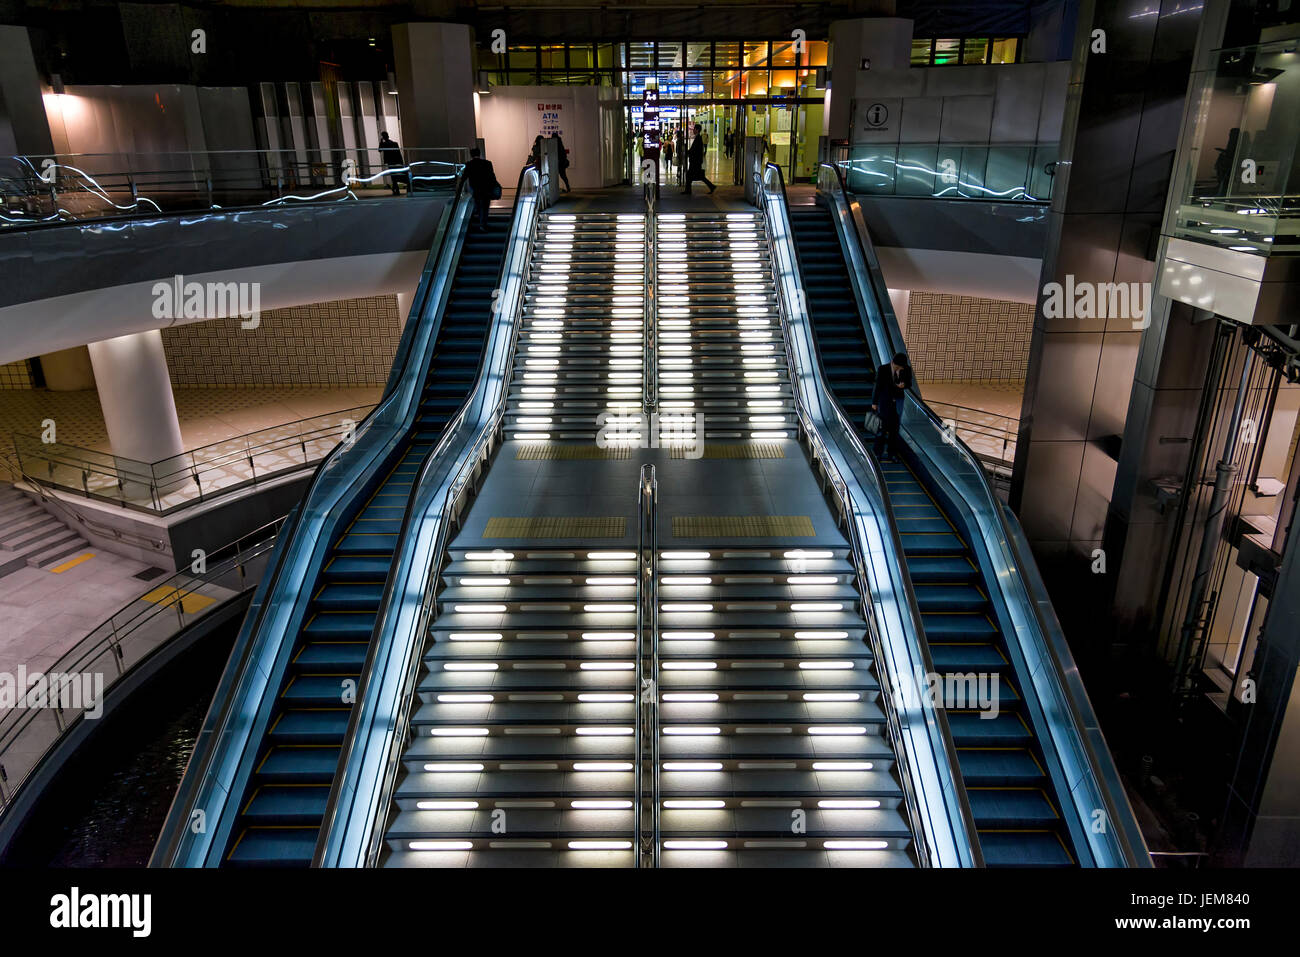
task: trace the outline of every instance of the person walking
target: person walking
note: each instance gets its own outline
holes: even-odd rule
[[[680,184],[684,182],[686,164],[687,158],[686,139],[683,126],[679,126],[676,131],[675,136],[675,145],[674,152],[676,164],[677,178],[677,183]]]
[[[871,408],[879,416],[880,424],[875,440],[875,453],[881,462],[898,461],[898,435],[900,430],[902,409],[905,395],[912,383],[912,374],[906,353],[900,352],[895,354],[890,363],[884,364],[877,370]]]
[[[734,133],[729,127],[725,132],[724,137],[724,154],[725,158],[731,158],[733,153],[734,141]]]
[[[479,148],[473,148],[470,152],[471,158],[464,171],[465,178],[472,192],[478,228],[486,230],[491,200],[501,196],[501,188],[494,172],[493,164],[482,157]]]
[[[692,190],[692,183],[697,180],[703,182],[708,188],[710,194],[716,190],[716,186],[709,181],[704,171],[704,163],[706,147],[706,143],[702,135],[702,126],[696,123],[693,130],[694,134],[688,147],[687,167],[684,194],[690,195]]]
[[[558,151],[558,173],[560,178],[564,185],[564,192],[571,192],[571,188],[567,174],[567,170],[570,163],[562,138],[558,132],[553,134],[557,143]]]
[[[387,176],[392,195],[400,195],[399,183],[406,181],[408,193],[410,188],[410,181],[401,169],[405,164],[398,144],[390,138],[386,131],[381,131],[379,150],[381,157],[386,169],[393,170]]]
[[[670,133],[664,140],[662,149],[665,166],[670,173],[673,167],[674,136]]]

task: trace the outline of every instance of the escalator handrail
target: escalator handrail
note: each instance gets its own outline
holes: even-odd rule
[[[494,301],[495,317],[473,388],[433,450],[426,455],[411,490],[372,633],[312,862],[317,867],[372,867],[378,860],[392,790],[395,786],[428,625],[437,607],[438,581],[462,496],[471,486],[466,477],[490,455],[491,444],[504,419],[520,315],[538,217],[544,204],[537,170],[530,165],[521,170],[512,210],[511,228],[496,286],[505,293]],[[406,587],[426,556],[428,579],[418,596]],[[403,614],[418,600],[412,626],[402,629]]]
[[[277,537],[272,564],[258,586],[205,718],[150,860],[150,867],[201,866],[207,863],[218,828],[212,811],[222,812],[233,795],[211,779],[215,762],[231,737],[248,738],[261,704],[260,695],[250,714],[244,714],[244,727],[237,732],[235,708],[239,690],[255,677],[258,663],[277,657],[284,640],[273,645],[266,632],[268,615],[293,552],[301,560],[304,547],[308,566],[314,566],[313,550],[325,530],[322,526],[348,490],[365,481],[381,463],[398,434],[396,424],[375,435],[347,466],[351,472],[334,474],[348,452],[359,447],[364,436],[404,401],[407,407],[402,418],[408,421],[414,416],[412,388],[404,396],[397,391],[403,375],[391,375],[380,401],[358,426],[350,442],[339,443],[321,460],[299,505],[288,514]],[[444,208],[416,293],[411,314],[423,317],[436,290],[445,301],[445,283],[439,286],[439,265],[448,254],[453,222],[469,213],[464,178],[460,177],[452,201]],[[393,363],[405,369],[416,346],[417,328],[427,324],[408,319]],[[300,526],[315,503],[322,525],[310,543],[298,544]],[[425,341],[427,350],[435,345],[439,312]],[[193,830],[195,813],[203,812],[204,828]],[[189,836],[205,835],[205,839],[189,842]],[[199,800],[205,788],[212,800]],[[265,669],[260,682],[270,682]],[[238,776],[238,760],[231,777]],[[324,506],[320,499],[332,497]]]
[[[945,435],[945,443],[953,447],[976,479],[987,506],[984,512],[996,515],[996,526],[988,528],[975,508],[969,508],[990,556],[1002,558],[997,577],[1005,591],[1019,581],[1024,591],[1022,606],[1028,608],[1032,625],[1029,636],[1053,667],[1034,671],[1034,689],[1042,698],[1044,690],[1069,713],[1075,751],[1082,756],[1097,787],[1093,797],[1083,797],[1077,779],[1068,782],[1098,866],[1150,867],[1149,853],[1110,752],[1105,746],[1098,721],[1019,522],[1009,519],[977,457],[956,434]],[[852,223],[866,278],[855,269],[851,271],[853,284],[861,284],[860,295],[869,296],[882,320],[884,341],[893,351],[905,351],[870,237],[858,202],[850,202],[841,169],[828,163],[821,168],[835,172],[835,190],[823,190],[836,206],[835,215]],[[906,403],[941,434],[946,433],[941,419],[926,405],[915,387],[906,397]],[[1101,836],[1115,834],[1114,847],[1094,831],[1091,813],[1101,809],[1110,825]],[[1062,740],[1060,722],[1047,721],[1057,753],[1072,742]],[[869,339],[881,343],[864,314],[863,321]],[[1016,628],[1012,635],[1023,648],[1026,637]]]
[[[888,686],[881,699],[900,772],[898,776],[904,792],[915,841],[921,848],[916,857],[923,866],[941,864],[982,867],[983,860],[966,791],[957,770],[958,762],[946,715],[922,694],[915,675],[897,675],[885,653],[876,615],[864,613],[873,655]],[[849,448],[839,452],[849,461],[863,464],[882,503],[879,510],[869,504],[859,511],[877,517],[876,524],[886,532],[900,578],[905,616],[901,621],[910,645],[905,654],[927,675],[935,672],[911,581],[902,558],[903,548],[885,482],[873,458],[868,455],[834,394],[828,388],[809,332],[810,320],[801,306],[805,331],[796,336],[790,299],[779,280],[776,284],[783,328],[787,343],[802,342],[810,356],[807,376],[817,386],[817,406],[830,412]],[[802,394],[805,378],[793,350],[786,350],[797,411],[816,460],[822,461],[844,514],[859,591],[869,601],[875,592],[867,578],[867,550],[854,521],[854,496],[845,477],[830,455],[830,446]],[[934,731],[926,735],[935,763],[947,827],[952,833],[952,847],[940,852],[923,822],[931,819],[923,813],[910,768],[911,761],[897,707],[899,696],[910,709],[921,709],[924,723]],[[788,278],[797,289],[796,301],[807,302],[797,267],[782,174],[776,164],[768,164],[759,182],[757,198],[766,217],[769,202],[783,215],[790,260]],[[768,238],[774,277],[779,268],[774,232],[769,227]]]

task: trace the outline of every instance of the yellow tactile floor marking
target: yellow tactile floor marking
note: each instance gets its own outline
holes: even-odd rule
[[[573,538],[622,538],[626,531],[626,518],[622,516],[600,517],[489,517],[483,536],[485,539],[492,538],[556,539]]]
[[[551,445],[535,443],[525,443],[517,447],[516,460],[618,460],[631,458],[631,448],[602,448],[592,445]]]
[[[216,599],[194,592],[187,592],[180,596],[180,604],[183,611],[188,614],[194,614],[215,603]],[[151,591],[142,596],[141,600],[152,603],[156,603],[168,606],[175,604],[179,590],[173,587],[162,586]]]
[[[672,516],[672,529],[674,537],[684,538],[707,537],[815,537],[815,530],[810,517],[806,516]]]
[[[94,557],[94,553],[86,553],[54,567],[49,570],[53,573],[62,573],[81,564],[82,563]]]
[[[775,459],[786,457],[782,444],[770,442],[727,443],[705,442],[702,457],[706,459]],[[683,459],[693,457],[686,448],[672,447],[671,452],[672,459]]]

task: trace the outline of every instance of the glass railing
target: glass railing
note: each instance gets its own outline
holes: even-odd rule
[[[361,406],[336,412],[327,413],[252,432],[186,451],[162,461],[150,463],[56,442],[47,443],[34,436],[14,433],[13,442],[22,475],[47,486],[135,510],[161,515],[316,465],[339,443],[348,441],[373,406]]]
[[[987,201],[1047,203],[1051,198],[1059,150],[1058,144],[920,143],[854,145],[848,149],[848,157],[840,162],[848,188],[856,194],[983,200]]]
[[[864,599],[869,638],[882,686],[880,700],[897,763],[918,862],[923,866],[946,867],[982,866],[982,860],[965,791],[956,776],[957,760],[945,714],[923,690],[935,669],[920,627],[920,613],[902,555],[902,546],[883,477],[823,381],[796,257],[780,171],[775,165],[766,166],[759,195],[766,223],[800,425],[808,438],[813,460],[828,478],[853,554],[853,560]]]
[[[320,202],[349,201],[368,196],[390,196],[393,179],[407,187],[406,195],[454,189],[461,170],[469,158],[464,148],[404,149],[404,165],[387,167],[377,150],[287,150],[66,154],[0,157],[0,229],[112,217],[185,213]]]
[[[387,812],[398,773],[425,640],[437,611],[439,574],[448,545],[501,436],[523,300],[539,215],[546,203],[543,185],[536,167],[528,166],[521,173],[491,326],[473,391],[420,468],[405,510],[393,564],[385,586],[335,779],[329,795],[312,866],[333,867],[374,866],[381,852]]]
[[[51,665],[42,666],[42,681],[48,693],[37,705],[8,708],[0,721],[0,821],[10,811],[23,786],[60,741],[77,723],[102,710],[107,692],[180,632],[246,592],[259,578],[269,560],[282,520],[277,520],[208,555],[206,571],[199,573],[183,572],[153,584],[148,591],[105,620]],[[93,690],[93,700],[85,700],[86,681]],[[49,684],[57,679],[62,695]]]
[[[1189,101],[1198,103],[1185,172],[1185,185],[1173,228],[1176,236],[1238,252],[1262,256],[1300,253],[1300,129],[1295,122],[1300,110],[1300,39],[1291,39],[1217,51],[1215,71],[1204,73],[1189,94]]]
[[[194,752],[155,849],[150,866],[202,866],[219,858],[223,839],[230,825],[228,801],[242,766],[252,760],[247,754],[260,706],[280,673],[302,621],[312,587],[346,503],[365,487],[407,433],[417,413],[428,363],[436,342],[440,320],[451,285],[462,236],[472,211],[472,199],[460,182],[455,199],[444,212],[426,262],[383,399],[358,428],[351,442],[337,446],[318,468],[302,504],[286,522],[274,564],[258,589],[198,737]],[[190,819],[200,810],[206,826],[197,830]]]
[[[1046,731],[1043,749],[1059,762],[1063,800],[1077,848],[1085,866],[1151,866],[1145,844],[1095,715],[1019,523],[998,500],[976,456],[922,401],[916,389],[906,394],[901,433],[929,476],[944,486],[972,532],[972,547],[998,588],[989,596],[1010,627],[1006,636],[1027,701],[1032,701]],[[859,209],[849,202],[837,169],[823,165],[818,194],[830,205],[859,300],[865,304],[867,338],[877,362],[904,348],[879,266]]]

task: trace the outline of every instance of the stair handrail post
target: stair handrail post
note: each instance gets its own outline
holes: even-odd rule
[[[656,560],[657,556],[656,510],[657,506],[657,484],[654,465],[644,464],[641,469],[638,486],[637,613],[637,645],[634,789],[635,798],[634,841],[635,865],[639,867],[658,867],[660,854],[658,693],[657,608]],[[650,776],[648,795],[646,784],[647,763]]]

